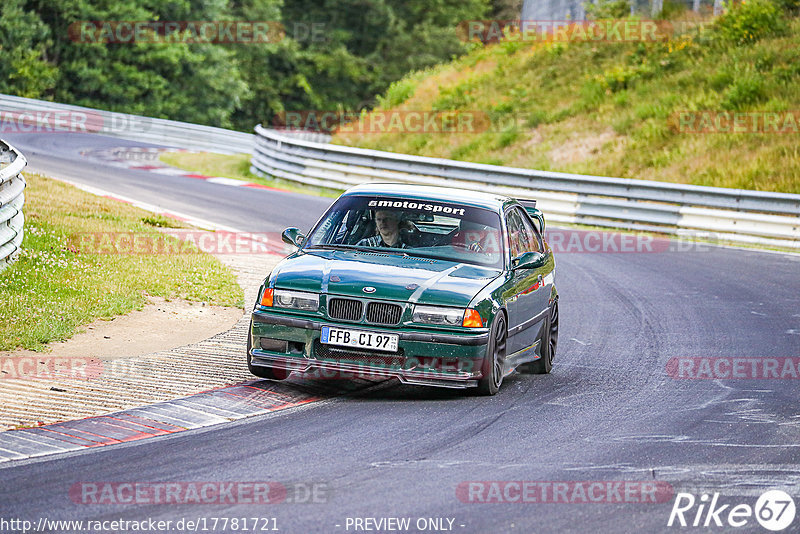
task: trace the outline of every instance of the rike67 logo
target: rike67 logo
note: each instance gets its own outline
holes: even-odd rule
[[[698,499],[690,493],[677,493],[668,522],[668,526],[693,527],[729,527],[738,528],[751,524],[753,517],[764,528],[771,531],[782,531],[794,523],[796,508],[793,498],[785,492],[780,490],[769,490],[760,496],[753,507],[745,503],[734,504],[719,504],[719,493],[714,493],[712,498],[708,494],[704,494]]]

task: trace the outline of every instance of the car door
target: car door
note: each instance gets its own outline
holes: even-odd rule
[[[532,347],[538,337],[540,321],[549,303],[549,292],[547,288],[546,272],[548,266],[532,269],[517,269],[512,271],[509,281],[506,285],[506,301],[509,318],[508,347],[507,352],[509,356]],[[522,208],[513,207],[506,212],[508,244],[512,261],[525,252],[544,252],[541,237]]]
[[[549,261],[544,265],[536,270],[538,284],[536,295],[536,310],[539,315],[549,307],[551,294],[554,283],[554,262]],[[525,209],[520,208],[519,211],[522,217],[524,225],[533,236],[533,251],[539,252],[543,254],[551,254],[546,245],[537,223]]]

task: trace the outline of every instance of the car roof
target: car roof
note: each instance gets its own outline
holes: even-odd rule
[[[355,186],[347,190],[342,196],[367,195],[383,195],[394,198],[408,198],[430,200],[444,202],[451,202],[499,211],[507,204],[514,201],[510,197],[489,193],[446,187],[398,183],[369,183]]]

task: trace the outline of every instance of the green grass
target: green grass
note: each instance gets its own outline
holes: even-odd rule
[[[250,155],[246,154],[227,155],[201,152],[165,152],[160,155],[160,160],[167,165],[208,176],[231,178],[295,192],[335,198],[342,192],[325,188],[316,188],[277,178],[266,178],[250,173]]]
[[[379,109],[480,111],[489,114],[495,127],[487,131],[463,134],[420,133],[338,134],[334,143],[388,151],[545,170],[747,189],[800,193],[800,134],[699,134],[680,131],[677,118],[680,111],[800,111],[800,19],[776,11],[767,0],[751,0],[725,18],[660,43],[502,43],[478,48],[453,63],[410,76],[391,88]],[[675,13],[680,20],[694,15]]]
[[[81,326],[99,318],[109,319],[143,307],[148,295],[206,302],[210,304],[243,307],[243,293],[230,269],[207,254],[148,255],[93,254],[82,252],[77,244],[83,232],[131,232],[165,239],[155,228],[183,226],[182,224],[118,202],[86,193],[64,183],[33,174],[26,174],[25,235],[19,260],[0,274],[0,350],[29,349],[42,351],[47,343],[69,339]]]

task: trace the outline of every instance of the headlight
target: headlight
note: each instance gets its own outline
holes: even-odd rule
[[[452,326],[461,326],[464,317],[465,309],[461,308],[453,308],[426,306],[415,306],[414,312],[411,321],[419,323]]]
[[[314,293],[275,289],[273,293],[273,307],[303,310],[308,311],[317,311],[319,306],[319,295]]]

